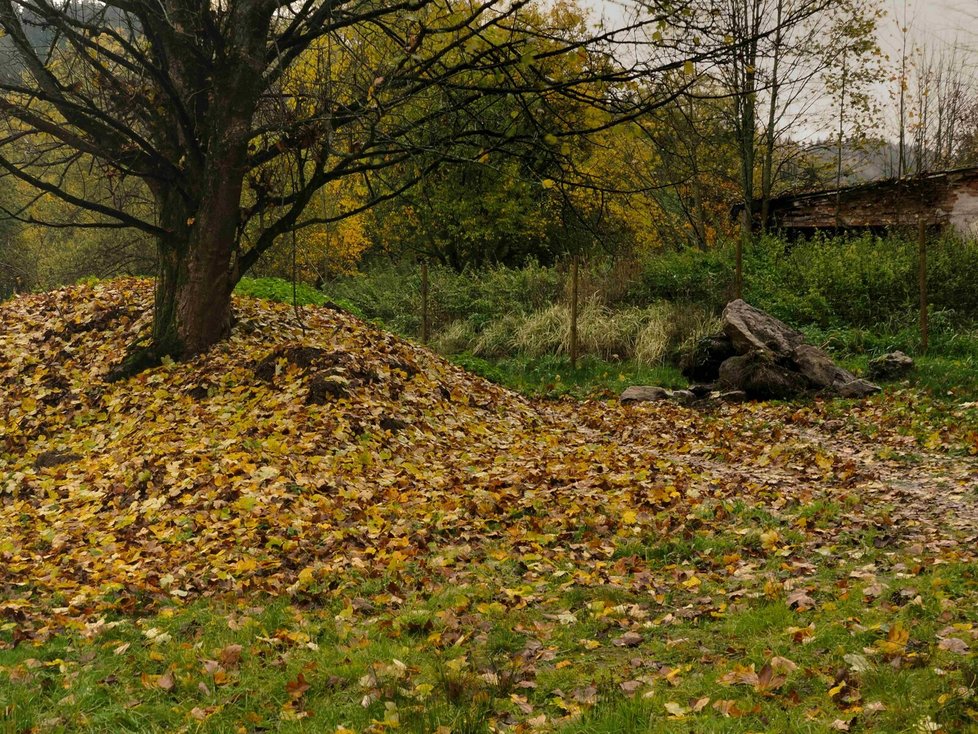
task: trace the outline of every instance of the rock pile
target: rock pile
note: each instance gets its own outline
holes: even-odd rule
[[[691,367],[686,370],[687,377],[707,382],[715,382],[720,389],[731,391],[743,391],[748,397],[762,399],[786,399],[813,393],[830,396],[858,398],[877,393],[881,388],[840,367],[821,349],[805,342],[804,335],[770,315],[738,299],[728,304],[723,313],[723,334],[700,341],[689,362]]]
[[[724,399],[788,399],[810,394],[850,398],[860,398],[879,392],[880,388],[840,367],[822,350],[806,342],[803,334],[770,315],[738,299],[728,304],[723,313],[723,332],[701,340],[681,364],[684,375],[695,384],[690,388],[694,395],[711,394]],[[686,395],[676,395],[661,388],[633,386],[621,395],[621,401],[677,399],[684,402]]]

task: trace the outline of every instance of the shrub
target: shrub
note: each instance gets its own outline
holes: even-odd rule
[[[734,274],[733,248],[728,246],[705,252],[694,250],[649,254],[640,263],[638,278],[628,293],[628,299],[634,304],[646,304],[662,300],[685,303],[695,303],[714,311],[721,309],[733,294]]]
[[[282,278],[242,278],[235,289],[237,294],[287,303],[293,303],[293,283]],[[314,288],[306,284],[299,283],[295,285],[295,301],[300,305],[322,305],[326,300],[325,296]]]

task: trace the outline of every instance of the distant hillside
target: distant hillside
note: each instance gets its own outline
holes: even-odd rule
[[[73,12],[76,17],[87,21],[91,21],[105,17],[111,24],[120,28],[126,28],[133,24],[125,12],[113,7],[108,7],[100,3],[73,1],[68,3],[68,12]],[[56,31],[51,25],[32,13],[21,12],[22,26],[29,41],[35,50],[43,52],[50,48],[56,36]],[[23,65],[15,49],[14,42],[7,36],[0,38],[0,80],[6,81],[17,80],[23,69]]]

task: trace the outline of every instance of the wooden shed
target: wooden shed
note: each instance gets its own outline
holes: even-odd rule
[[[838,232],[853,231],[868,231],[881,232],[887,229],[916,226],[921,217],[930,230],[952,229],[963,237],[978,238],[978,166],[897,179],[882,180],[838,189],[780,196],[770,202],[771,229],[779,230],[789,237],[805,236],[818,231]],[[760,224],[760,202],[754,202],[753,213],[755,223]],[[743,208],[741,204],[732,213],[738,218]]]

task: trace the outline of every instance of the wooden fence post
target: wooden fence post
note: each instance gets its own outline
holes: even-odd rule
[[[919,307],[920,349],[922,354],[927,352],[929,343],[928,306],[927,281],[927,259],[926,224],[923,217],[918,217],[918,273],[919,295]]]
[[[579,296],[579,257],[576,253],[572,258],[571,269],[571,276],[572,280],[571,287],[570,335],[570,352],[571,368],[576,370],[578,358],[578,326]]]
[[[429,340],[429,279],[428,264],[425,258],[421,264],[421,286],[422,308],[422,328],[421,335],[422,343],[427,345]]]

